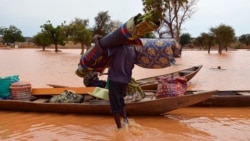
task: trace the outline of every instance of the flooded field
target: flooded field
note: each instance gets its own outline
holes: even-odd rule
[[[233,141],[237,140],[246,141],[250,140],[250,107],[242,108],[200,108],[191,107],[180,109],[167,113],[163,116],[145,117],[128,117],[134,121],[134,126],[128,129],[117,130],[112,117],[110,116],[92,116],[65,114],[49,114],[33,113],[11,112],[0,111],[0,140],[13,141],[13,140],[32,141],[42,141],[46,140],[50,141],[87,140],[127,140],[125,141],[142,140],[148,141],[155,140],[159,141],[168,140],[177,141],[181,140],[190,141],[220,141],[222,140]],[[190,67],[196,65],[204,65],[201,70],[188,84],[188,90],[209,90],[213,89],[220,90],[248,90],[250,82],[250,51],[246,50],[240,50],[238,51],[232,51],[224,52],[221,56],[215,50],[209,54],[205,51],[183,51],[182,57],[176,59],[176,65],[162,69],[144,69],[136,66],[133,72],[133,77],[137,79],[175,71]],[[76,76],[74,73],[80,58],[80,50],[76,49],[65,49],[55,54],[54,50],[48,50],[44,52],[39,49],[0,49],[0,77],[12,75],[19,75],[21,81],[27,81],[31,83],[33,87],[50,87],[46,84],[55,84],[71,86],[83,86],[82,79]],[[218,66],[222,66],[220,70],[216,69]],[[106,79],[106,76],[102,76],[101,79]]]

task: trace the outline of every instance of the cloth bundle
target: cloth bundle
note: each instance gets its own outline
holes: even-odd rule
[[[180,48],[179,47],[176,41],[172,39],[165,39],[161,38],[157,39],[152,39],[142,38],[141,37],[142,47],[136,47],[137,52],[138,52],[137,56],[138,60],[136,64],[141,67],[146,68],[164,68],[170,66],[175,63],[175,55],[176,57],[179,53]]]
[[[132,102],[139,101],[145,97],[145,95],[143,91],[140,87],[136,80],[133,77],[130,83],[128,83],[126,90],[126,95],[124,97],[125,101],[128,102]],[[105,88],[96,87],[92,93],[88,93],[91,95],[100,99],[109,100],[108,89],[109,85],[108,87],[109,82],[110,81],[107,81],[107,85],[106,85],[107,87]]]
[[[169,67],[175,63],[175,57],[178,57],[180,49],[180,48],[177,42],[173,39],[167,39],[159,38],[155,39],[143,38],[139,38],[141,45],[136,45],[137,56],[137,60],[136,65],[137,65],[144,68],[149,68],[153,69]],[[99,46],[95,46],[90,49],[87,53],[83,55],[76,71],[76,74],[80,77],[84,77],[84,75],[91,71],[103,72],[105,68],[109,67],[109,63],[112,58],[108,57],[107,55],[107,51]],[[98,40],[97,37],[95,37],[95,40]]]
[[[124,98],[126,102],[130,102],[139,101],[145,97],[145,95],[143,91],[140,86],[134,78],[133,77],[130,83],[128,83],[128,84],[126,92],[126,96]]]
[[[12,83],[20,81],[19,80],[19,75],[11,75],[13,76],[0,77],[0,99],[6,99],[10,96],[11,92],[10,87]]]
[[[156,98],[171,97],[176,96],[180,96],[185,94],[186,93],[187,85],[187,80],[183,77],[171,78],[159,77],[158,80],[159,78],[158,82],[159,80],[156,96]]]
[[[78,67],[75,73],[80,77],[84,77],[85,74],[89,71],[95,71],[100,72],[104,71],[105,68],[109,66],[109,63],[111,58],[107,57],[107,53],[106,48],[117,47],[123,46],[126,45],[136,45],[140,46],[141,42],[138,38],[158,28],[160,24],[159,19],[160,21],[160,18],[159,13],[153,11],[143,15],[139,14],[134,17],[133,17],[120,27],[114,31],[103,37],[98,36],[94,36],[95,46],[91,47],[85,54],[83,54],[78,65]]]
[[[69,90],[65,90],[64,92],[59,95],[56,95],[52,97],[49,101],[51,103],[81,103],[83,100],[83,96],[81,95],[76,95],[74,91]]]

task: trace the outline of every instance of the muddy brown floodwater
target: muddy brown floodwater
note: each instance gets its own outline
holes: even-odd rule
[[[250,141],[250,107],[238,108],[204,108],[188,107],[169,112],[162,116],[146,117],[148,116],[134,117],[129,117],[133,126],[128,129],[117,130],[111,116],[92,116],[68,114],[23,113],[21,112],[14,112],[0,111],[0,140],[12,141],[16,140],[29,141],[50,141],[101,140],[122,140],[127,141],[140,140],[149,141],[153,140],[162,141],[168,140],[175,141],[183,140],[188,141],[233,141],[237,140],[246,141]],[[137,79],[180,70],[195,65],[204,65],[201,70],[188,84],[188,90],[209,90],[213,89],[220,90],[248,90],[250,87],[250,51],[246,50],[229,51],[219,55],[216,51],[212,51],[210,55],[205,51],[186,51],[182,52],[182,57],[176,59],[176,65],[162,69],[144,69],[136,66],[133,72],[133,77]],[[55,84],[71,86],[83,86],[81,78],[77,77],[74,73],[80,58],[80,50],[76,49],[65,49],[56,54],[53,50],[48,50],[44,52],[39,49],[0,49],[0,77],[18,74],[21,80],[30,82],[33,87],[48,87],[47,84]],[[214,69],[221,65],[221,70]],[[102,76],[101,79],[106,79],[106,76]]]

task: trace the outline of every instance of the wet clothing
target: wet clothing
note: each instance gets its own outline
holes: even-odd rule
[[[112,56],[112,60],[111,61],[109,70],[108,75],[109,80],[122,83],[128,83],[131,81],[132,71],[133,67],[134,69],[134,65],[136,62],[136,54],[135,47],[131,46],[121,46],[123,47],[109,48],[108,51],[108,56]]]
[[[118,113],[123,115],[124,113],[124,109],[125,105],[124,101],[124,97],[126,93],[126,89],[127,85],[131,80],[132,72],[132,70],[136,61],[136,55],[135,48],[132,46],[121,46],[123,47],[108,48],[108,56],[112,56],[112,58],[110,66],[108,73],[109,85],[109,96],[111,108],[111,112],[114,114]]]
[[[109,100],[111,104],[111,112],[113,113],[117,113],[122,114],[123,110],[123,107],[125,107],[124,96],[125,98],[126,92],[127,83],[123,83],[111,81],[109,81],[109,86],[110,84],[109,91]]]

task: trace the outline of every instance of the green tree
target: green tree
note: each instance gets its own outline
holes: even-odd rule
[[[42,46],[42,50],[44,51],[46,46],[48,46],[52,44],[51,38],[49,38],[49,36],[47,32],[40,32],[34,36],[32,40],[33,40],[33,44],[34,43],[38,46]]]
[[[65,27],[68,38],[71,42],[72,40],[74,44],[79,43],[81,44],[81,54],[84,54],[84,47],[87,46],[86,50],[87,49],[88,50],[91,44],[92,38],[93,35],[87,27],[89,22],[89,20],[85,20],[77,18],[75,18],[75,20],[71,22],[68,26]]]
[[[51,21],[47,21],[47,23],[45,23],[45,24],[41,26],[42,32],[47,33],[45,34],[49,36],[48,37],[51,41],[51,43],[55,45],[55,52],[58,52],[58,45],[60,45],[64,46],[66,43],[66,39],[67,39],[65,34],[64,31],[64,24],[59,25],[55,27],[49,22]]]
[[[193,43],[195,46],[199,46],[200,48],[201,51],[201,48],[208,49],[208,53],[210,53],[211,48],[215,43],[215,39],[213,34],[211,33],[204,33],[204,32],[200,34],[201,35],[196,38],[195,39],[193,42]]]
[[[113,30],[114,25],[113,24],[111,20],[109,14],[108,16],[108,11],[104,11],[106,12],[99,12],[97,16],[95,18],[95,25],[93,31],[94,29],[94,34],[98,34],[104,36]]]
[[[197,36],[199,37],[196,37],[192,43],[193,45],[199,47],[200,51],[202,49],[203,45],[202,37],[201,36]]]
[[[175,38],[177,42],[180,42],[180,38],[182,26],[185,21],[191,17],[194,12],[194,6],[196,5],[196,1],[198,0],[142,0],[143,2],[144,7],[144,11],[148,11],[158,9],[162,14],[162,23],[160,27],[158,28],[157,32],[159,35],[159,37],[168,36],[172,37],[170,38]]]
[[[181,45],[180,49],[179,56],[181,56],[182,50],[185,45],[191,43],[191,35],[189,33],[185,33],[181,35],[180,38],[180,45]]]
[[[144,12],[155,11],[157,11],[162,14],[160,14],[161,16],[161,20],[164,18],[166,9],[167,9],[168,6],[169,8],[169,1],[171,0],[142,0],[144,8],[144,10],[143,8]]]
[[[180,37],[180,42],[181,48],[187,44],[191,43],[191,35],[188,33],[183,33]]]
[[[239,42],[246,45],[246,46],[250,45],[250,34],[245,34],[241,35],[238,39]]]
[[[218,51],[220,55],[221,53],[222,55],[222,49],[225,48],[227,52],[227,49],[228,45],[229,45],[235,41],[235,34],[234,30],[231,26],[227,26],[227,25],[222,24],[217,27],[214,27],[210,28],[210,30],[213,35],[215,39],[215,43],[217,43],[219,47]]]
[[[215,39],[213,34],[211,33],[201,33],[201,36],[203,44],[205,47],[205,48],[209,49],[208,50],[209,55],[210,53],[211,48],[214,44]]]
[[[7,28],[1,27],[0,30],[0,35],[2,35],[3,42],[6,43],[14,43],[19,41],[20,42],[24,42],[25,40],[25,39],[22,35],[22,34],[21,30],[16,27],[17,26],[11,25],[10,24],[9,28]]]

